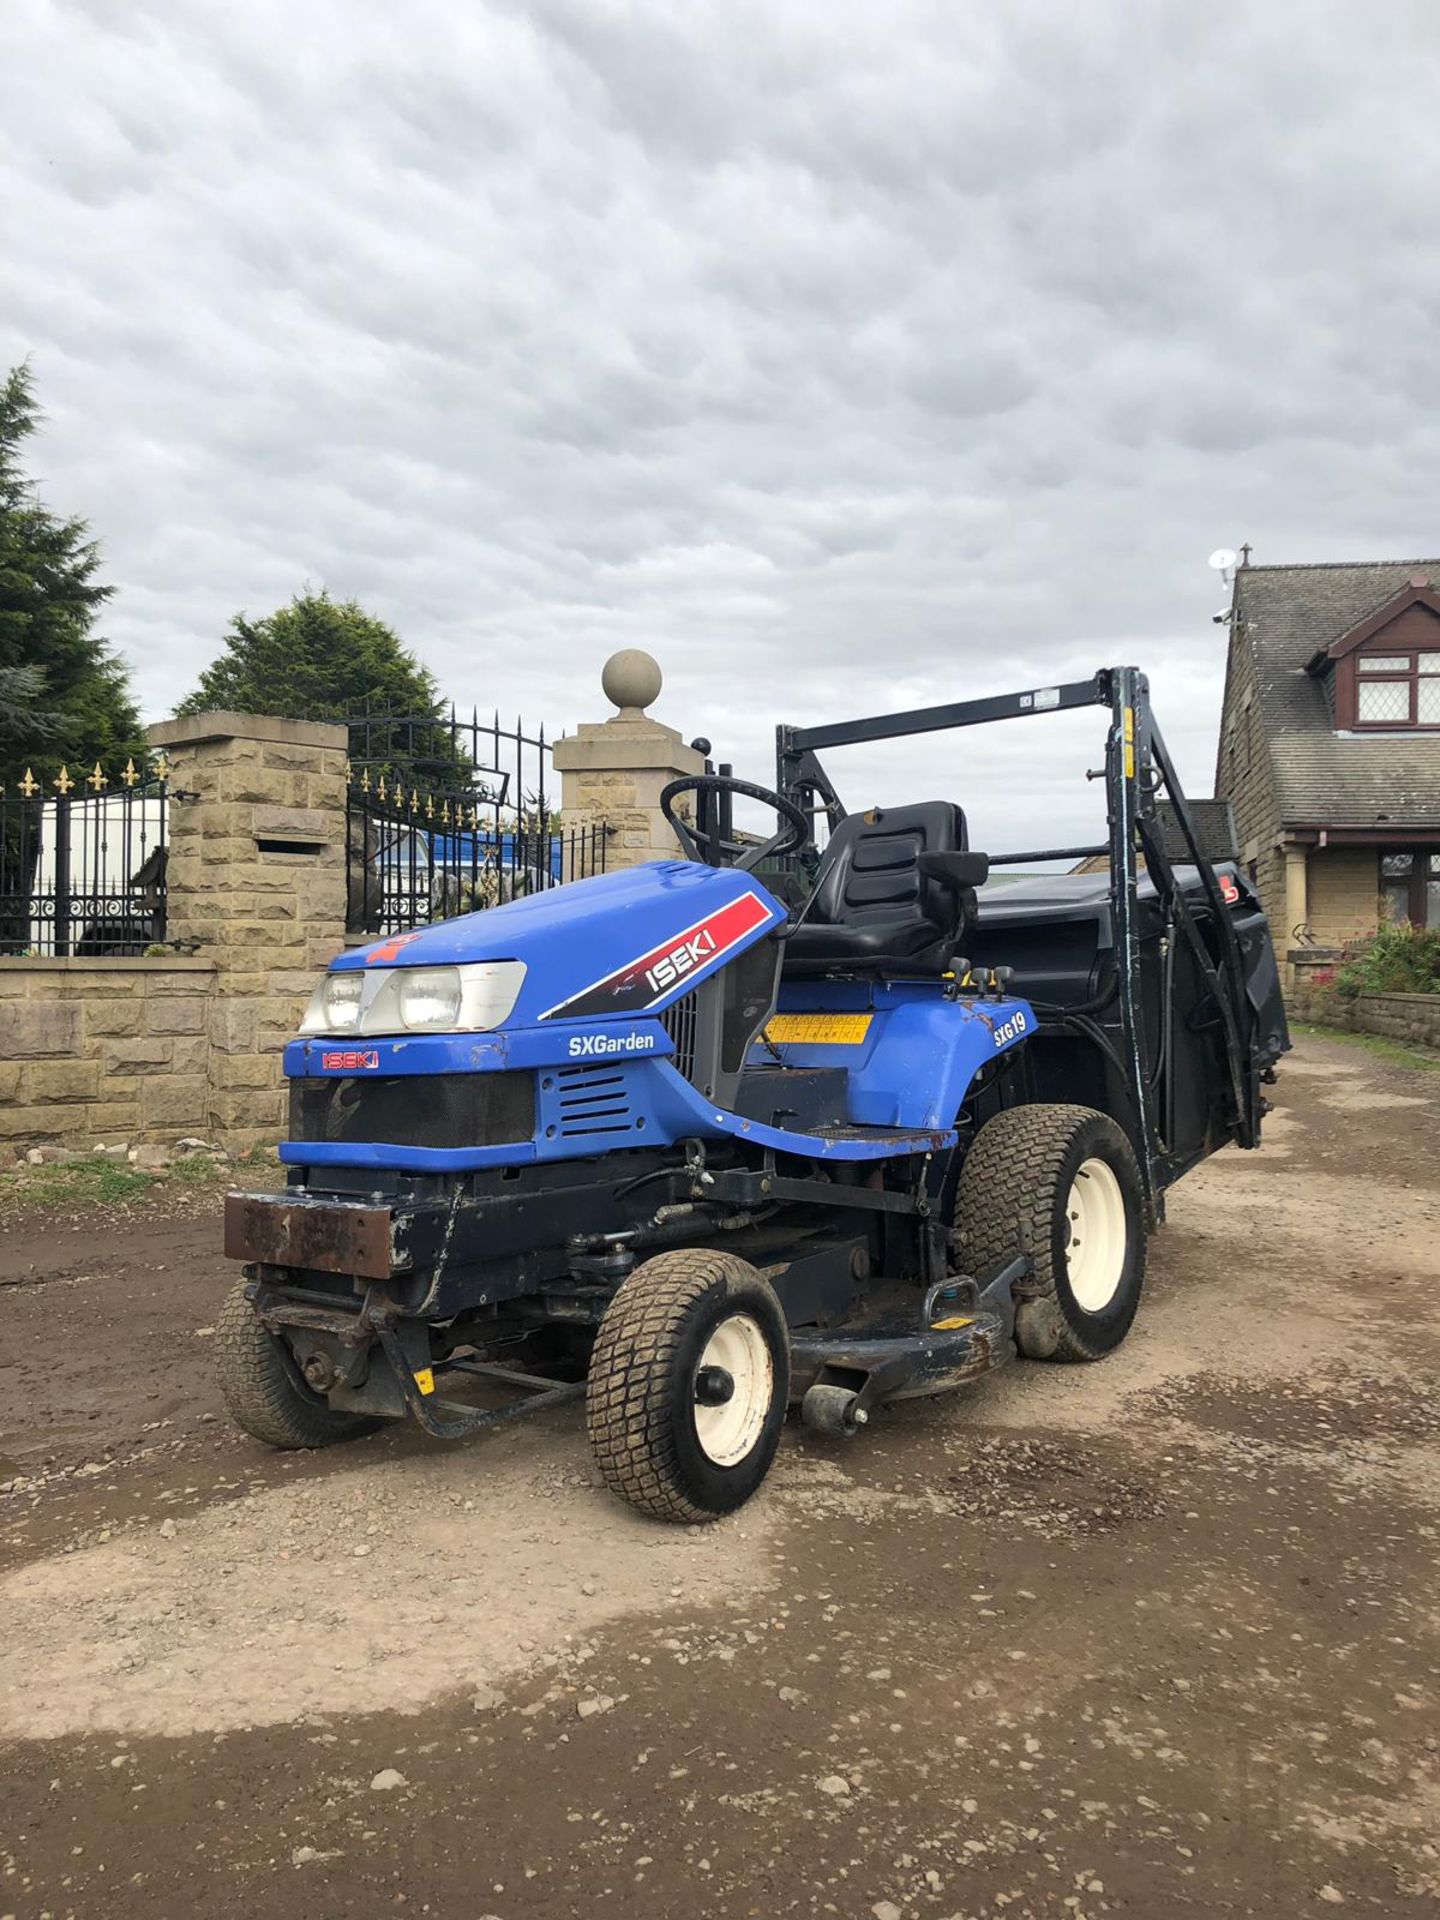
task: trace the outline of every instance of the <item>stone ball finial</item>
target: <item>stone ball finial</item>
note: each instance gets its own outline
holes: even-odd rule
[[[658,663],[646,651],[631,648],[619,651],[609,658],[602,669],[602,688],[607,698],[623,712],[640,712],[654,703],[662,689],[663,677]]]

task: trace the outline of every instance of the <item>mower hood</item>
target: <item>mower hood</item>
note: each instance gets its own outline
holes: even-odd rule
[[[662,1008],[786,920],[785,910],[751,874],[675,860],[656,862],[567,884],[532,896],[389,937],[341,955],[332,965],[332,973],[518,960],[527,970],[507,1027],[533,1026],[551,1019],[630,1018]]]

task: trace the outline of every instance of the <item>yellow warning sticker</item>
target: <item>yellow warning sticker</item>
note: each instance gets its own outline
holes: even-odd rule
[[[787,1013],[774,1015],[765,1029],[765,1038],[774,1044],[837,1045],[859,1045],[866,1039],[873,1017],[869,1014]]]
[[[433,1394],[435,1390],[435,1384],[433,1370],[429,1368],[423,1368],[415,1371],[414,1378],[421,1394],[427,1396]]]
[[[938,1331],[958,1330],[973,1323],[974,1316],[952,1316],[931,1323],[931,1330]]]

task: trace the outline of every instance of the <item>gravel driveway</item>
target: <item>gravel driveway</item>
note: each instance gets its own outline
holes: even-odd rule
[[[1362,1047],[1309,1038],[1285,1064],[1262,1154],[1224,1153],[1175,1191],[1134,1336],[1098,1367],[1015,1366],[964,1396],[898,1408],[843,1448],[791,1429],[772,1480],[751,1508],[711,1529],[657,1528],[606,1498],[591,1471],[576,1410],[447,1448],[400,1429],[321,1456],[273,1456],[224,1425],[209,1374],[210,1330],[226,1284],[213,1195],[173,1213],[4,1223],[0,1277],[0,1918],[261,1920],[425,1912],[445,1920],[830,1915],[846,1920],[1021,1920],[1021,1916],[1435,1915],[1440,1896],[1440,1072],[1383,1063]]]

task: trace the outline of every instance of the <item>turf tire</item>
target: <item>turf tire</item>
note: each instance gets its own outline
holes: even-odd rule
[[[261,1324],[241,1282],[228,1295],[216,1323],[216,1359],[220,1389],[232,1421],[247,1433],[271,1447],[284,1450],[317,1449],[373,1431],[382,1423],[377,1419],[337,1411],[305,1385],[284,1342]]]
[[[1130,1330],[1141,1298],[1146,1260],[1145,1204],[1133,1151],[1121,1127],[1100,1112],[1074,1105],[1037,1104],[1007,1109],[982,1126],[964,1161],[957,1189],[955,1218],[963,1267],[981,1277],[1027,1249],[1035,1259],[1034,1294],[1054,1307],[1038,1324],[1031,1308],[1022,1308],[1016,1337],[1031,1356],[1067,1361],[1095,1361],[1120,1345]],[[1081,1166],[1098,1158],[1113,1173],[1124,1207],[1125,1251],[1118,1286],[1101,1311],[1086,1311],[1070,1285],[1068,1200]],[[1047,1323],[1051,1339],[1026,1339],[1027,1327]]]
[[[603,1318],[590,1363],[586,1423],[594,1456],[611,1491],[641,1512],[669,1522],[707,1522],[739,1508],[760,1486],[778,1448],[788,1400],[789,1346],[784,1314],[774,1290],[756,1270],[732,1254],[707,1248],[663,1252],[636,1268],[621,1285]],[[696,1428],[695,1381],[701,1358],[717,1329],[737,1314],[748,1317],[762,1334],[771,1370],[770,1398],[753,1444],[733,1465],[721,1465],[707,1455]]]

